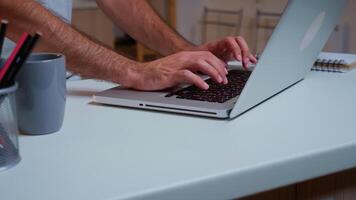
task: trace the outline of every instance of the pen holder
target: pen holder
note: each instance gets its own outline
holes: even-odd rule
[[[16,108],[15,93],[17,89],[17,84],[10,87],[0,89],[0,171],[8,169],[16,165],[20,160],[18,140],[18,133],[19,133],[18,129],[16,112]]]

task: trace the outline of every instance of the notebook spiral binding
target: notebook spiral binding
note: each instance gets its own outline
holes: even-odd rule
[[[312,71],[332,72],[339,73],[343,73],[344,71],[342,70],[343,68],[347,63],[342,59],[317,59],[312,68]]]

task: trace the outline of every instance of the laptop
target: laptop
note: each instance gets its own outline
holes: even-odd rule
[[[192,85],[184,86],[177,89],[171,90],[152,92],[146,92],[138,91],[117,87],[95,94],[92,99],[97,103],[126,107],[162,111],[217,118],[232,119],[259,105],[263,102],[288,88],[302,80],[310,70],[318,55],[327,41],[333,30],[346,4],[346,0],[290,0],[279,22],[267,44],[260,58],[258,63],[252,72],[235,69],[230,69],[227,77],[230,82],[226,85],[221,85],[216,83],[207,77],[206,81],[211,87],[207,90],[201,90]]]

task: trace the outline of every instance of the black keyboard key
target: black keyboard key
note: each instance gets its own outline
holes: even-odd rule
[[[211,79],[207,79],[206,81],[209,85],[209,90],[202,90],[195,86],[190,86],[169,94],[165,97],[171,97],[175,96],[176,98],[210,102],[223,103],[239,95],[244,87],[251,73],[251,72],[247,71],[235,70],[231,70],[227,76],[229,83],[225,85],[217,83]]]

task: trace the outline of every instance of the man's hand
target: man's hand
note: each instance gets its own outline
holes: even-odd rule
[[[226,77],[227,73],[226,65],[227,61],[235,59],[242,62],[245,69],[248,69],[249,63],[257,63],[257,59],[250,53],[248,46],[242,37],[228,37],[221,40],[213,42],[197,47],[192,48],[193,51],[183,51],[151,62],[138,64],[129,71],[127,81],[123,82],[121,85],[134,89],[141,90],[160,90],[175,86],[182,83],[187,83],[195,85],[202,89],[208,89],[209,87],[201,77],[196,74],[199,72],[205,74],[213,78],[217,83],[226,84],[228,81]]]
[[[217,57],[226,62],[230,61],[234,59],[235,59],[242,62],[244,68],[247,69],[250,63],[256,64],[257,63],[257,59],[251,54],[248,46],[246,42],[243,37],[237,36],[239,37],[227,37],[223,39],[213,42],[208,43],[204,45],[197,47],[197,50],[204,50],[209,51],[215,55]]]
[[[213,78],[217,83],[226,84],[228,79],[226,77],[227,73],[226,64],[211,53],[207,51],[195,51],[191,52],[182,52],[175,54],[147,63],[140,63],[131,69],[127,76],[128,76],[127,80],[120,85],[134,89],[141,90],[159,90],[172,87],[182,83],[186,83],[193,84],[202,89],[208,89],[209,85],[199,76],[195,73],[199,72],[203,73]]]

